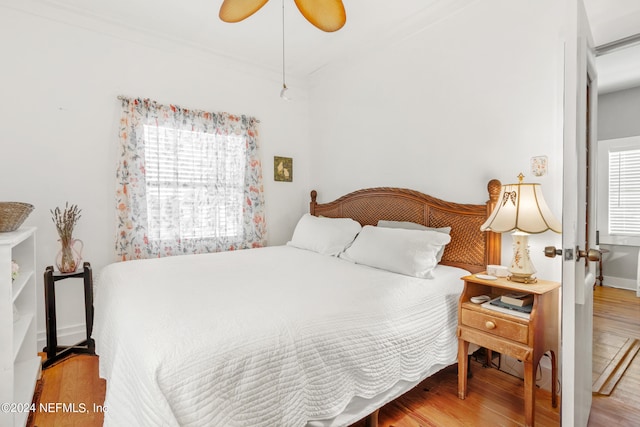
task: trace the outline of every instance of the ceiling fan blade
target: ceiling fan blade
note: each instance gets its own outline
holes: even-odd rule
[[[260,9],[268,0],[224,0],[220,8],[219,15],[220,19],[225,22],[232,23],[241,21],[250,16]]]
[[[346,21],[346,14],[344,6],[341,0],[295,0],[296,5],[304,17],[312,24],[323,31],[330,32],[336,31],[343,27]]]

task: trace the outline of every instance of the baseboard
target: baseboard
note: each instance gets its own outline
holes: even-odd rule
[[[86,339],[86,330],[84,322],[83,324],[79,324],[62,327],[57,327],[57,337],[58,345],[73,345]],[[46,347],[46,331],[39,331],[37,334],[37,341],[38,339],[37,347],[39,351]]]
[[[603,282],[605,286],[616,288],[625,289],[635,291],[637,291],[637,281],[633,279],[629,279],[610,276],[604,276]]]

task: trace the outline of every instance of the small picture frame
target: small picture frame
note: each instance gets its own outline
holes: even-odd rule
[[[531,172],[534,176],[539,177],[546,175],[547,171],[548,160],[547,156],[537,156],[531,158]]]
[[[293,159],[289,157],[274,156],[274,180],[284,182],[293,182]]]

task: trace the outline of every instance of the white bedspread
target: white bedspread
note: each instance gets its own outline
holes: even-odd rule
[[[292,247],[282,246],[231,252],[123,262],[107,266],[98,274],[96,282],[94,334],[102,377],[107,379],[105,426],[303,426],[310,420],[333,418],[356,396],[370,398],[392,387],[398,380],[417,380],[431,365],[445,366],[456,362],[457,346],[456,329],[457,303],[465,270],[440,266],[435,271],[436,279],[419,279],[378,270]]]

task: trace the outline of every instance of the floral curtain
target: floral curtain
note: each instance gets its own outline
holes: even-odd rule
[[[162,105],[147,99],[121,98],[122,112],[120,123],[118,161],[116,175],[116,206],[117,220],[116,255],[119,260],[126,260],[261,247],[266,245],[266,230],[262,176],[258,142],[258,120],[252,117],[185,109],[175,105]]]

